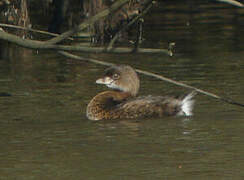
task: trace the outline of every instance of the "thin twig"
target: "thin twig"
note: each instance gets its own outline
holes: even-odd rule
[[[138,48],[140,43],[141,43],[142,39],[142,25],[144,20],[142,18],[138,20],[138,26],[137,24],[138,27],[136,41],[134,43],[134,47],[135,53]]]
[[[243,4],[237,1],[233,0],[216,0],[218,1],[228,3],[235,6],[240,7],[242,7],[243,9],[244,5]]]
[[[158,74],[153,73],[138,69],[135,69],[138,73],[153,77],[157,79],[159,79],[176,85],[179,86],[194,90],[197,92],[208,96],[219,100],[230,104],[235,105],[242,107],[244,107],[244,104],[240,103],[230,99],[221,97],[217,95],[200,89],[183,83],[181,82],[176,81]],[[89,62],[106,66],[110,66],[115,65],[115,64],[97,60],[89,58],[82,57],[69,53],[62,51],[57,52],[69,58]]]
[[[0,79],[0,82],[8,82],[12,81],[12,79]]]
[[[152,8],[153,4],[154,3],[150,3],[143,11],[142,13],[141,13],[130,21],[127,25],[122,28],[115,34],[113,38],[110,42],[107,49],[112,49],[113,47],[113,45],[116,41],[121,33],[127,29],[136,22],[143,16]]]
[[[13,28],[18,29],[25,30],[38,33],[52,36],[56,36],[56,37],[60,35],[58,34],[52,33],[45,31],[38,30],[30,28],[26,28],[26,27],[19,26],[8,24],[4,24],[0,23],[0,26],[3,27]],[[67,38],[67,39],[71,40],[75,40],[72,38]]]
[[[115,64],[111,63],[110,63],[97,60],[89,58],[87,58],[79,56],[63,51],[58,51],[58,53],[62,55],[72,59],[79,60],[87,62],[91,62],[97,64],[103,65],[106,66],[111,66]]]
[[[230,104],[237,105],[243,107],[244,107],[244,104],[239,103],[234,101],[230,99],[224,98],[217,95],[200,89],[183,83],[181,82],[176,81],[169,78],[167,78],[161,75],[159,75],[149,72],[138,69],[136,69],[137,72],[148,76],[154,77],[161,80],[166,81],[173,84],[190,89],[194,90],[200,93],[220,100],[226,102]]]

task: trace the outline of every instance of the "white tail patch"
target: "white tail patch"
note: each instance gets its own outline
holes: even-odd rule
[[[178,114],[180,115],[191,116],[193,115],[192,111],[194,106],[194,102],[195,102],[193,99],[193,98],[196,94],[196,92],[194,91],[190,93],[185,97],[184,98],[182,101],[181,108],[181,110]]]

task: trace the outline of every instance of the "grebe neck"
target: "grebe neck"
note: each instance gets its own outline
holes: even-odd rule
[[[90,102],[87,107],[87,117],[91,120],[95,120],[106,119],[106,116],[112,115],[110,114],[113,113],[116,108],[116,104],[117,105],[129,98],[131,95],[131,94],[127,92],[115,91],[104,91],[106,92],[102,92],[95,96]]]

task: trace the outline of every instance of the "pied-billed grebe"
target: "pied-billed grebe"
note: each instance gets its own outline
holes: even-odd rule
[[[192,110],[194,102],[193,97],[195,95],[195,91],[185,96],[180,98],[176,98],[168,96],[147,96],[135,97],[138,93],[139,88],[140,84],[137,74],[132,67],[125,65],[121,65],[117,66],[113,66],[107,69],[104,77],[101,78],[96,81],[97,84],[103,84],[114,90],[102,92],[95,96],[88,104],[86,114],[89,120],[95,120],[110,119],[129,118],[150,117],[154,116],[158,117],[174,115],[184,115],[188,116],[192,115]]]

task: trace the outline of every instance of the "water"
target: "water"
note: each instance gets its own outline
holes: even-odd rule
[[[97,65],[69,60],[68,61],[52,52],[25,51],[17,49],[12,49],[8,56],[0,59],[0,92],[11,92],[13,97],[0,97],[0,179],[85,179],[89,180],[98,179],[104,180],[113,179],[185,179],[189,180],[202,179],[243,179],[244,156],[243,131],[244,126],[243,121],[244,113],[243,108],[226,104],[209,97],[198,95],[193,117],[189,118],[181,117],[172,117],[163,119],[131,120],[92,122],[85,117],[85,108],[90,99],[97,93],[107,89],[94,83],[105,67]],[[144,47],[165,48],[169,42],[176,42],[175,57],[169,57],[162,55],[90,55],[90,57],[116,63],[130,64],[134,67],[157,73],[194,86],[243,103],[244,62],[243,33],[244,11],[227,5],[199,2],[194,4],[190,1],[174,6],[171,1],[159,4],[146,19]],[[189,90],[148,77],[140,75],[141,83],[140,95],[150,94],[183,93]]]

